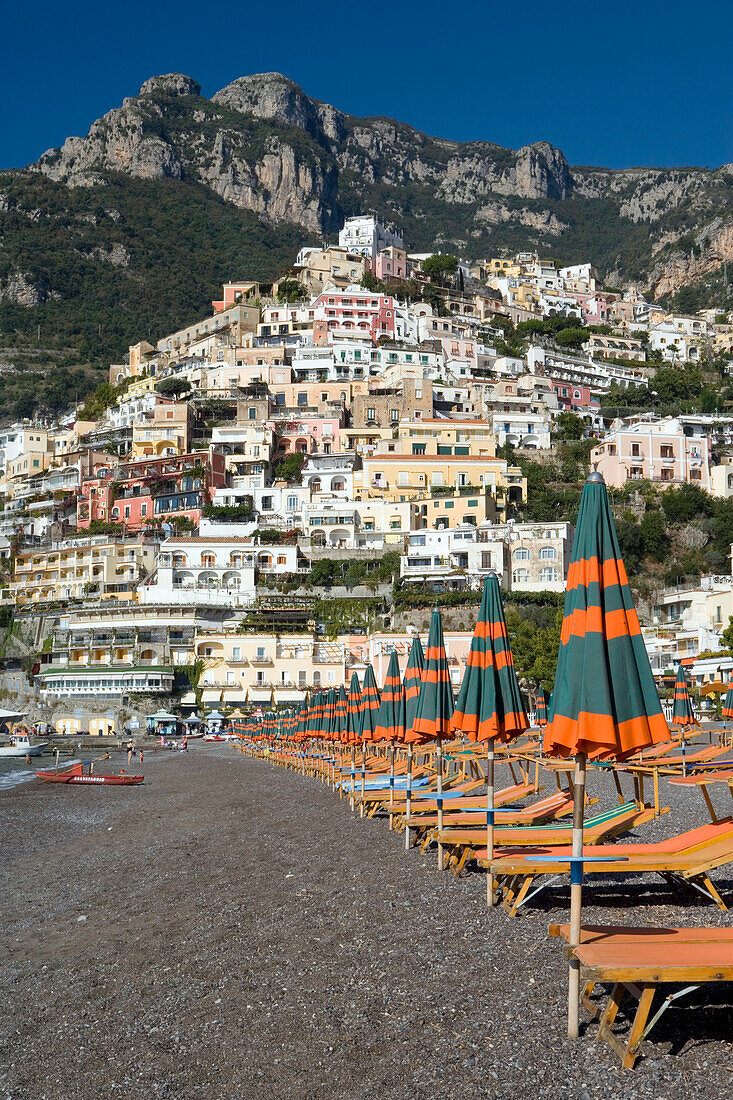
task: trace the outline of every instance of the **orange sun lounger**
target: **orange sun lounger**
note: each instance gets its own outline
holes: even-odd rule
[[[684,885],[712,901],[725,912],[727,906],[709,877],[710,870],[733,861],[733,818],[727,818],[654,843],[599,845],[584,845],[584,873],[609,875],[657,873],[668,881]],[[567,850],[560,846],[548,845],[529,850],[519,848],[497,851],[490,867],[502,886],[502,906],[514,917],[521,906],[551,882],[568,873],[568,864],[563,860]],[[594,856],[615,855],[624,858],[618,865],[592,861]],[[477,855],[482,865],[487,866],[485,849]],[[546,857],[557,855],[557,863],[548,861]],[[529,892],[538,878],[541,883]]]
[[[566,948],[567,956],[578,958],[586,983],[582,997],[583,1006],[599,1021],[599,1037],[605,1040],[618,1055],[624,1068],[633,1068],[641,1044],[670,1004],[710,982],[733,982],[733,928],[634,928],[586,926],[581,929],[580,945]],[[625,996],[631,996],[638,1004],[628,1033],[624,1038],[612,1029]],[[669,993],[648,1023],[655,995],[661,985],[681,985],[681,989]],[[596,984],[611,985],[611,993],[605,1005],[593,1003],[591,996]],[[569,925],[552,925],[549,933],[569,939]]]

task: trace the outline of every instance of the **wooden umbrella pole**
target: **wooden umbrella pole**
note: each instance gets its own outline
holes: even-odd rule
[[[438,737],[436,756],[437,782],[438,827],[439,836],[442,832],[443,828],[443,771],[442,740]],[[443,860],[444,852],[442,843],[438,841],[438,869],[443,871]]]
[[[406,803],[405,847],[408,851],[410,848],[410,828],[407,822],[409,821],[411,810],[412,770],[413,756],[413,745],[409,742],[408,747],[407,778]]]
[[[396,745],[394,739],[391,743],[391,754],[390,777],[390,802],[389,825],[390,831],[393,827],[393,822],[392,811],[394,803],[394,790],[395,768],[395,763]]]
[[[586,771],[586,753],[578,753],[575,757],[574,780],[574,803],[572,841],[572,856],[576,859],[582,859],[583,851],[583,829]],[[571,903],[569,944],[571,948],[579,945],[580,940],[583,862],[572,862],[571,867]],[[572,956],[569,965],[568,1022],[568,1037],[577,1039],[579,1032],[580,968],[580,960]]]
[[[494,876],[491,869],[491,865],[494,855],[494,818],[495,796],[495,754],[493,741],[490,741],[487,756],[487,860],[488,864],[487,887],[487,907],[493,907],[495,903],[495,885]]]
[[[360,816],[364,817],[364,803],[365,789],[366,767],[366,742],[362,741],[362,756],[361,779],[361,791]]]
[[[350,809],[354,811],[355,801],[356,765],[356,747],[355,743],[352,743],[351,750],[351,765],[350,776],[351,778],[349,803],[350,801]]]

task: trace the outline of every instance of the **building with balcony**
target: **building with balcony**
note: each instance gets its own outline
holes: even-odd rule
[[[64,601],[72,599],[96,599],[137,600],[137,586],[141,579],[153,569],[158,543],[149,539],[113,540],[105,535],[83,539],[77,539],[48,547],[19,553],[15,560],[11,584],[12,596],[18,604]]]
[[[650,416],[615,422],[613,428],[591,452],[591,465],[602,473],[607,484],[618,488],[630,481],[648,480],[662,487],[691,483],[709,492],[712,488],[709,458],[709,439],[705,435],[692,434],[694,430],[691,426],[688,434],[678,419],[672,417],[661,419]]]

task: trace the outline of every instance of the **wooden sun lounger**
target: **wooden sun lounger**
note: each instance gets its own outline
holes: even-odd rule
[[[585,820],[584,835],[586,843],[596,843],[624,832],[653,818],[655,812],[650,808],[637,806],[636,802],[629,802]],[[495,828],[495,848],[538,847],[544,845],[563,846],[572,844],[572,826],[552,824],[547,825],[516,827],[512,826]],[[485,855],[486,829],[453,830],[444,828],[433,835],[440,843],[450,850],[448,866],[454,874],[460,875],[467,861],[482,849]]]
[[[394,806],[399,813],[403,813],[406,807],[407,791],[403,788],[392,791],[388,786],[365,791],[363,798],[357,783],[356,801],[363,803],[365,816],[373,816],[381,809],[388,809],[388,804]],[[454,791],[458,790],[470,792],[480,789],[485,783],[485,778],[461,780],[460,774],[444,779],[443,786],[444,791]],[[433,779],[429,785],[413,789],[412,798],[425,796],[434,798],[437,792],[437,780]],[[416,779],[418,773],[413,773]]]
[[[541,825],[568,815],[573,812],[573,798],[564,792],[557,792],[525,808],[497,809],[500,804],[495,797],[495,825]],[[469,800],[478,803],[472,808],[465,808],[466,799],[462,799],[457,802],[446,803],[443,814],[444,829],[464,829],[475,830],[483,826],[485,835],[487,812],[485,793],[478,799]],[[407,823],[411,829],[434,829],[439,825],[437,812],[429,805],[425,812],[421,812],[421,807],[413,804],[411,816]]]
[[[566,947],[566,954],[579,960],[586,983],[582,998],[583,1005],[599,1023],[599,1034],[618,1055],[624,1068],[633,1068],[641,1043],[672,1002],[710,982],[733,982],[733,929],[631,928],[603,928],[588,926],[581,931],[581,943],[574,948]],[[638,1003],[628,1035],[621,1037],[613,1029],[621,1004],[628,994]],[[667,984],[683,985],[681,989],[670,994],[648,1023],[655,995],[659,987]],[[595,984],[611,984],[611,993],[605,1006],[596,1005],[590,998]],[[551,926],[551,934],[559,934],[568,940],[569,926]]]
[[[610,875],[656,873],[671,883],[682,884],[711,900],[725,912],[727,906],[710,879],[709,871],[733,861],[733,817],[713,824],[707,824],[657,843],[600,845],[584,844],[584,873]],[[561,846],[547,845],[529,851],[518,848],[496,852],[491,864],[492,873],[499,879],[502,890],[502,906],[513,917],[527,900],[559,877],[568,874],[568,864],[563,859],[565,852]],[[616,855],[624,858],[620,863],[593,862],[593,855]],[[557,863],[535,858],[557,855]],[[478,857],[483,866],[487,866],[485,849]],[[529,894],[530,890],[538,878],[541,883]]]

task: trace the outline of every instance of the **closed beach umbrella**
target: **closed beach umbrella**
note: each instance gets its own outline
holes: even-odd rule
[[[548,723],[548,696],[544,688],[540,686],[537,697],[537,702],[535,714],[535,722],[538,727],[545,727]]]
[[[422,644],[418,635],[413,638],[404,677],[405,709],[405,730],[402,740],[408,744],[407,779],[406,807],[408,819],[411,805],[413,743],[409,741],[407,735],[412,730],[417,712],[425,665],[425,660]],[[405,845],[408,850],[410,845],[410,829],[406,826],[405,833]]]
[[[405,712],[405,732],[410,731],[414,723],[421,689],[425,663],[423,648],[419,636],[415,635],[412,643],[404,676]]]
[[[360,703],[361,729],[361,741],[373,741],[380,705],[380,696],[372,665],[370,663],[366,665]]]
[[[366,770],[367,743],[373,741],[380,704],[379,692],[372,665],[368,663],[365,669],[360,706],[360,734],[362,745],[361,790],[362,798],[365,790]],[[363,803],[360,810],[363,814]]]
[[[461,687],[453,716],[454,729],[473,742],[487,743],[487,857],[489,864],[487,899],[489,906],[494,904],[493,877],[489,865],[493,858],[494,824],[494,786],[495,742],[507,742],[526,730],[529,726],[514,666],[513,657],[507,633],[498,578],[494,572],[485,579],[481,603]]]
[[[682,727],[688,727],[696,724],[684,668],[680,662],[677,671],[674,689],[674,700],[672,716],[674,725]]]
[[[381,701],[374,734],[374,740],[391,742],[400,741],[404,738],[405,726],[405,695],[400,673],[397,651],[392,650],[381,696]]]
[[[345,689],[342,684],[339,689],[334,718],[334,731],[335,739],[345,744],[347,740],[347,719],[348,697]]]
[[[404,688],[401,678],[397,653],[394,649],[391,654],[381,696],[381,701],[373,739],[390,743],[390,805],[393,804],[395,762],[395,743],[404,739],[405,731],[405,703]],[[390,813],[390,829],[392,826],[392,817]]]
[[[350,788],[351,794],[350,800],[352,809],[354,804],[356,756],[356,744],[360,736],[361,719],[360,710],[361,688],[357,673],[353,672],[348,693],[347,712],[347,740],[351,747],[351,784]]]
[[[571,871],[571,912],[570,945],[579,943],[582,888],[583,819],[587,754],[620,759],[668,739],[669,731],[662,712],[621,555],[603,475],[596,471],[590,474],[583,489],[568,574],[551,720],[545,731],[544,750],[552,755],[575,758],[573,835]],[[571,958],[568,1012],[568,1036],[577,1038],[580,982],[579,961]]]
[[[425,661],[425,666],[416,715],[411,729],[405,732],[408,743],[424,744],[431,741],[437,741],[437,752],[436,761],[439,828],[442,824],[442,740],[451,736],[454,706],[453,694],[444,642],[441,615],[436,608],[432,614]],[[439,844],[438,862],[441,869],[443,864],[442,848]],[[410,793],[409,790],[406,809],[408,820],[410,811]],[[409,845],[410,840],[408,835],[405,841]]]
[[[729,683],[729,686],[724,699],[722,710],[722,718],[733,719],[733,674],[732,672]]]

